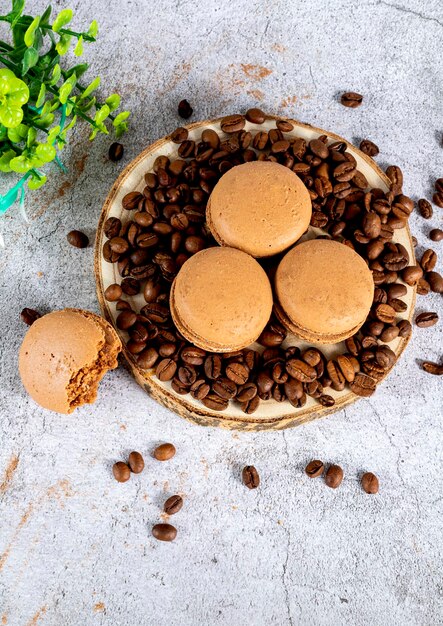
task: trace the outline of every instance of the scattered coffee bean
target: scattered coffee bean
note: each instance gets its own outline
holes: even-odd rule
[[[422,362],[422,369],[426,372],[435,375],[442,375],[443,373],[443,365],[440,365],[436,363],[427,361],[423,361],[425,362]]]
[[[154,451],[154,456],[157,460],[161,461],[165,461],[169,460],[174,457],[176,453],[176,449],[174,445],[170,443],[165,443],[158,446]]]
[[[73,247],[82,248],[86,248],[89,243],[89,239],[86,234],[80,231],[76,230],[71,230],[67,235],[67,240]]]
[[[443,293],[443,277],[438,272],[433,271],[426,273],[426,279],[428,282],[432,291],[435,293]]]
[[[324,470],[324,465],[322,461],[318,460],[314,460],[309,463],[308,464],[305,469],[306,474],[311,478],[315,478],[321,476]]]
[[[29,326],[31,326],[37,319],[41,317],[41,314],[34,310],[35,309],[28,308],[24,308],[21,312],[20,316],[21,316],[22,321]]]
[[[437,228],[431,230],[429,235],[431,240],[435,242],[438,242],[443,240],[443,230]]]
[[[355,108],[361,105],[363,100],[363,96],[355,92],[344,92],[341,97],[341,104],[349,108]]]
[[[420,199],[418,202],[418,208],[421,215],[424,219],[428,219],[432,218],[433,214],[433,212],[432,205],[425,199]]]
[[[437,254],[431,249],[427,249],[423,254],[421,259],[420,264],[424,272],[428,272],[433,271],[435,267],[437,262]]]
[[[185,99],[184,99],[179,102],[178,109],[178,115],[184,119],[188,119],[193,114],[193,110],[189,102]]]
[[[188,134],[189,134],[187,129],[182,127],[179,127],[171,133],[171,140],[175,143],[179,144],[187,140],[188,138]],[[192,110],[191,113],[192,115]]]
[[[376,475],[370,472],[365,472],[361,479],[361,484],[364,491],[368,494],[377,494],[379,490],[379,481]]]
[[[248,121],[255,124],[261,124],[265,121],[266,117],[265,113],[259,109],[257,108],[252,108],[247,111],[245,116]]]
[[[112,469],[114,477],[118,482],[125,482],[129,480],[130,476],[130,468],[126,463],[119,461],[114,464]]]
[[[259,474],[254,466],[244,466],[242,473],[242,477],[244,485],[250,489],[254,489],[259,486],[260,482]]]
[[[441,192],[435,192],[433,195],[433,200],[434,204],[441,208],[443,208],[443,193]]]
[[[423,312],[415,317],[415,322],[418,327],[425,328],[433,326],[438,322],[438,314],[434,312]]]
[[[362,140],[360,144],[360,150],[365,154],[371,157],[377,156],[379,153],[379,149],[377,145],[371,141],[369,140]]]
[[[165,523],[161,523],[153,526],[152,531],[152,535],[158,540],[167,542],[174,541],[177,535],[177,529],[173,526],[169,524]]]
[[[143,457],[140,453],[136,451],[132,451],[129,455],[128,462],[129,467],[132,472],[137,474],[142,472],[145,466]]]
[[[223,118],[220,123],[221,128],[223,132],[228,133],[234,133],[240,131],[244,128],[245,124],[245,118],[241,115],[230,115]]]
[[[420,266],[416,265],[417,266],[409,266],[404,268],[401,272],[401,277],[405,283],[411,286],[415,285],[420,279],[423,275],[423,271]]]
[[[110,160],[114,162],[116,162],[122,159],[124,152],[124,148],[122,144],[117,142],[113,142],[115,143],[112,143],[109,149],[108,155]]]
[[[325,482],[328,487],[335,489],[339,487],[343,479],[344,474],[342,468],[337,465],[331,465],[328,469],[325,475]]]
[[[171,515],[178,513],[181,509],[183,505],[183,498],[179,495],[174,495],[168,498],[164,504],[164,509],[163,509],[166,514]]]

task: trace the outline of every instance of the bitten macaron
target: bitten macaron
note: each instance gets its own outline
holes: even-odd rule
[[[256,340],[269,320],[272,310],[272,289],[266,273],[254,258],[242,251],[227,247],[212,247],[199,252],[188,259],[181,268],[173,283],[170,296],[170,309],[173,320],[180,333],[193,344],[205,350],[215,352],[232,352],[246,347]]]
[[[294,334],[307,341],[327,344],[339,342],[355,334],[365,321],[372,305],[374,293],[374,284],[372,274],[363,258],[346,245],[332,240],[316,239],[300,243],[288,252],[281,261],[275,275],[275,296],[274,311],[280,322]]]
[[[36,320],[26,333],[19,354],[19,371],[25,389],[34,400],[44,408],[68,415],[77,407],[86,403],[92,403],[96,400],[99,383],[108,370],[117,367],[117,357],[122,347],[118,335],[107,321],[95,314],[84,310],[68,308],[50,313]]]
[[[290,169],[277,163],[268,161],[253,161],[233,167],[224,174],[215,186],[208,201],[206,212],[206,219],[213,236],[220,245],[233,247],[244,251],[255,257],[267,257],[282,252],[292,245],[302,236],[309,226],[312,213],[311,199],[308,190],[298,176]]]

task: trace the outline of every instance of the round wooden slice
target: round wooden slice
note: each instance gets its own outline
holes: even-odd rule
[[[280,403],[273,400],[261,402],[257,411],[251,415],[244,414],[238,405],[231,402],[226,410],[222,412],[209,410],[189,395],[178,395],[173,391],[169,382],[163,383],[156,378],[153,371],[142,370],[128,351],[123,348],[123,354],[135,379],[153,398],[181,416],[201,425],[252,431],[293,427],[337,411],[359,398],[347,389],[337,392],[329,388],[324,392],[335,397],[335,406],[324,407],[309,396],[305,407],[295,409],[288,401]],[[115,265],[104,261],[101,251],[106,238],[103,232],[104,222],[110,217],[118,217],[124,222],[131,213],[122,209],[121,202],[124,195],[131,191],[144,189],[144,173],[151,171],[157,155],[165,155],[176,158],[178,146],[167,136],[150,145],[128,165],[115,182],[103,206],[97,230],[94,265],[99,303],[104,317],[114,325],[118,313],[115,304],[105,300],[104,291],[110,284],[122,282]],[[356,160],[358,168],[366,177],[370,186],[388,190],[389,180],[372,159],[340,137],[330,132],[297,121],[290,120],[295,129],[285,135],[304,137],[308,141],[321,135],[327,135],[331,141],[345,141]],[[203,129],[212,127],[221,137],[220,119],[195,123],[188,126],[189,138],[198,141]],[[394,231],[394,242],[403,244],[409,253],[411,266],[416,262],[409,227]],[[403,298],[408,309],[397,317],[411,321],[415,304],[416,288],[407,286],[407,295]],[[269,116],[265,123],[260,126],[247,122],[245,128],[253,133],[274,128],[276,117]],[[346,351],[343,343],[318,346],[328,358]],[[389,344],[398,358],[407,344],[407,339],[398,338]],[[146,303],[140,294],[134,297],[125,296],[135,311]],[[288,336],[282,347],[296,345],[303,348],[309,345],[293,336]],[[127,339],[127,333],[116,329],[124,344]],[[316,236],[315,229],[310,229],[308,237]],[[263,349],[254,343],[255,348]]]

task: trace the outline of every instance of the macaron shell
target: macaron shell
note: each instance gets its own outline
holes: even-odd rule
[[[25,336],[19,354],[19,371],[24,387],[32,398],[43,407],[60,413],[71,413],[78,404],[95,400],[97,384],[107,370],[117,365],[116,357],[121,347],[121,343],[116,333],[107,322],[95,314],[77,309],[65,309],[47,314],[34,322]],[[85,389],[85,384],[88,388],[87,398],[81,402],[78,394],[80,389]]]
[[[218,243],[240,249],[256,257],[270,256],[285,250],[297,241],[309,227],[312,211],[311,199],[308,190],[296,174],[287,167],[273,162],[255,161],[236,166],[227,171],[213,189],[207,205],[207,223]]]
[[[183,265],[172,286],[170,302],[171,314],[180,331],[191,342],[206,350],[226,352],[245,347],[257,339],[268,321],[272,310],[272,290],[265,272],[253,258],[239,250],[223,247],[213,247],[202,251],[193,256]]]
[[[362,257],[345,245],[335,241],[315,239],[300,243],[287,253],[280,263],[275,276],[275,290],[279,305],[294,326],[303,332],[319,337],[333,338],[350,336],[364,323],[373,301],[374,287],[372,274]]]

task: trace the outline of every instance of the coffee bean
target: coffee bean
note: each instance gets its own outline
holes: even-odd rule
[[[399,193],[401,191],[403,184],[403,175],[402,170],[397,166],[393,165],[387,167],[386,172],[387,177],[391,180],[391,188]]]
[[[386,328],[383,331],[380,335],[379,339],[384,343],[388,343],[392,341],[398,337],[400,332],[399,328],[395,325],[391,325]]]
[[[211,389],[210,385],[203,379],[196,380],[191,386],[190,391],[191,395],[196,399],[201,400],[206,397],[210,393]]]
[[[375,239],[380,236],[381,228],[381,223],[380,216],[376,213],[366,213],[363,219],[362,225],[363,231],[369,239]]]
[[[260,403],[260,399],[257,395],[252,398],[244,402],[240,402],[240,406],[242,410],[245,414],[251,414],[255,412],[258,408]]]
[[[388,303],[397,313],[401,312],[405,312],[408,308],[406,303],[402,300],[393,298],[395,299],[390,299],[389,298]]]
[[[443,208],[443,193],[441,192],[435,192],[433,195],[433,200],[434,204],[441,208]]]
[[[173,495],[167,499],[164,505],[163,509],[165,513],[169,515],[173,515],[179,512],[183,505],[183,498],[178,495]]]
[[[118,236],[120,232],[122,225],[121,220],[115,217],[110,217],[105,222],[103,227],[104,233],[108,239]]]
[[[433,271],[435,267],[437,262],[437,254],[431,249],[427,249],[423,254],[421,259],[420,264],[424,272],[428,272]]]
[[[438,272],[433,271],[426,273],[426,279],[430,286],[432,292],[437,293],[443,293],[443,277]]]
[[[421,215],[424,219],[428,219],[432,218],[433,214],[433,212],[432,205],[425,199],[420,199],[418,202],[418,208]]]
[[[114,162],[116,162],[122,159],[124,152],[124,148],[122,144],[117,142],[113,142],[110,147],[109,150],[108,155],[110,160]]]
[[[276,125],[278,129],[282,132],[291,132],[294,128],[293,124],[291,123],[287,120],[277,120]]]
[[[325,475],[325,482],[328,487],[335,489],[339,487],[343,479],[344,475],[343,471],[341,467],[337,465],[330,465]]]
[[[443,230],[436,228],[438,229],[433,229],[431,230],[429,235],[431,240],[435,242],[438,242],[443,240]]]
[[[67,235],[67,241],[74,247],[81,248],[85,248],[88,246],[89,242],[87,235],[80,231],[76,230],[71,230]]]
[[[417,266],[409,266],[404,268],[401,273],[402,278],[405,283],[411,286],[415,285],[420,279],[423,275],[423,271],[420,266],[416,265]]]
[[[399,336],[403,338],[408,338],[411,334],[412,330],[412,326],[408,320],[400,320],[402,321],[398,322],[397,327],[399,330]]]
[[[195,236],[189,236],[185,241],[185,247],[187,251],[191,254],[195,254],[200,251],[203,250],[206,244],[205,240],[201,237]]]
[[[114,477],[118,482],[127,482],[130,477],[130,468],[126,463],[119,461],[114,464],[112,469]]]
[[[177,535],[177,529],[173,526],[169,524],[165,523],[160,523],[153,526],[152,530],[152,534],[157,540],[162,541],[169,542],[175,540]]]
[[[422,295],[428,295],[431,291],[429,283],[424,278],[420,278],[418,282],[417,283],[417,294]]]
[[[261,124],[265,121],[266,117],[265,113],[259,109],[257,108],[251,108],[246,112],[246,116],[245,116],[248,121],[255,124]]]
[[[208,408],[212,410],[218,411],[222,411],[226,409],[228,405],[229,401],[226,399],[220,397],[219,395],[210,393],[202,399],[202,403]]]
[[[259,486],[260,482],[259,474],[254,466],[245,466],[242,471],[242,478],[244,485],[250,489],[255,489]]]
[[[137,474],[142,472],[145,466],[143,457],[140,453],[136,451],[132,451],[129,455],[128,464],[132,472]]]
[[[178,107],[178,115],[184,119],[188,119],[193,114],[193,110],[189,102],[185,99],[184,99],[179,102]]]
[[[105,298],[107,301],[114,302],[120,299],[122,295],[122,289],[119,285],[114,283],[114,284],[109,285],[106,289],[104,293]]]
[[[140,201],[144,199],[141,193],[134,191],[125,195],[122,200],[122,207],[126,210],[130,211],[136,209]]]
[[[442,375],[443,373],[443,365],[440,365],[436,363],[427,361],[423,361],[425,362],[422,362],[422,369],[426,372],[435,375]]]
[[[364,397],[368,397],[372,396],[376,389],[376,381],[368,375],[362,373],[358,373],[352,383],[350,383],[350,388],[352,392],[359,396]]]
[[[222,398],[228,400],[235,397],[237,393],[237,385],[231,380],[227,378],[220,378],[212,383],[212,388],[215,393]]]
[[[407,294],[407,290],[406,286],[399,283],[396,284],[392,285],[391,285],[388,290],[388,299],[395,299],[400,298],[406,295]]]
[[[305,469],[305,473],[311,478],[315,478],[321,476],[324,470],[324,465],[322,461],[318,460],[314,460],[309,463],[308,464]]]
[[[142,352],[138,355],[137,362],[140,367],[144,369],[148,369],[152,368],[155,364],[158,358],[158,353],[156,349],[152,347],[149,347]]]
[[[206,352],[200,348],[193,346],[189,346],[184,348],[181,352],[181,359],[186,363],[190,365],[194,365],[198,366],[202,365],[204,361],[206,356]]]
[[[249,375],[249,370],[246,365],[237,362],[233,362],[228,364],[226,368],[226,376],[237,385],[241,385],[246,383],[248,379]]]
[[[41,317],[41,314],[34,310],[35,309],[28,308],[24,308],[21,312],[20,316],[21,316],[22,321],[29,326],[31,326],[35,321]]]
[[[123,330],[127,330],[135,324],[137,320],[137,315],[133,311],[127,310],[123,310],[118,316],[116,320],[116,324],[118,329]]]
[[[179,367],[178,372],[178,377],[181,382],[186,385],[189,386],[193,385],[197,380],[197,372],[195,368],[191,365],[188,364],[183,366]]]
[[[379,490],[379,481],[376,475],[370,472],[365,472],[361,479],[361,484],[364,491],[368,494],[377,494]]]
[[[182,127],[178,127],[178,128],[174,130],[170,137],[172,142],[178,144],[182,143],[188,139],[188,131],[187,129]],[[192,110],[191,113],[192,115]]]
[[[167,322],[169,315],[169,310],[164,306],[156,302],[153,303],[149,302],[141,309],[141,313],[146,317],[153,323],[157,324],[164,324]]]
[[[165,358],[159,362],[156,369],[156,375],[159,380],[163,382],[170,381],[174,376],[176,372],[177,368],[177,363],[173,359],[169,358]]]
[[[304,361],[297,359],[289,359],[286,363],[286,369],[289,375],[299,381],[307,383],[312,382],[316,379],[317,373],[315,369],[310,365]]]
[[[122,237],[115,237],[111,239],[110,239],[108,243],[112,251],[115,252],[120,255],[126,253],[129,248],[129,244],[127,240]]]
[[[329,395],[325,394],[323,394],[319,396],[318,400],[321,405],[325,407],[330,407],[335,405],[335,401],[333,397]]]
[[[234,133],[240,131],[244,128],[245,124],[245,118],[241,115],[230,115],[223,118],[220,123],[220,126],[223,132],[228,133]]]
[[[377,319],[384,323],[391,324],[395,319],[396,313],[394,309],[390,305],[386,304],[379,304],[374,308],[374,313]]]
[[[348,357],[344,355],[337,355],[337,363],[343,375],[347,382],[351,382],[355,379],[355,374],[354,369],[352,363]]]
[[[360,150],[365,154],[371,157],[377,156],[379,153],[379,149],[376,144],[369,140],[362,140],[360,144]]]
[[[333,360],[329,360],[327,364],[327,369],[328,375],[331,380],[331,385],[334,390],[339,391],[343,390],[345,386],[346,380],[337,362]]]
[[[140,289],[140,282],[136,279],[130,277],[122,280],[121,285],[121,289],[126,295],[133,296],[139,293]]]
[[[170,443],[164,443],[155,448],[153,454],[155,458],[160,461],[165,461],[169,460],[174,457],[176,453],[176,449],[174,445]]]
[[[346,92],[341,95],[341,104],[349,108],[355,108],[361,105],[363,100],[363,96],[355,92]]]
[[[251,400],[256,397],[258,389],[255,383],[250,382],[244,384],[239,387],[236,396],[236,400],[241,403],[247,402]]]
[[[416,316],[415,322],[418,327],[425,328],[433,326],[438,322],[438,314],[434,312],[424,312]]]

